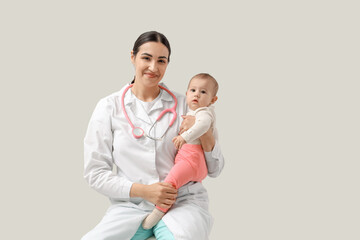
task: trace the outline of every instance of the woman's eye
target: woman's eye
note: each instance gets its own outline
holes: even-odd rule
[[[148,57],[143,57],[142,59],[146,60],[150,60],[150,58]]]
[[[160,60],[157,62],[165,64],[167,62],[164,60]]]

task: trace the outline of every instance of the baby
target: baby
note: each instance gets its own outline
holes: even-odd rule
[[[172,184],[177,189],[190,181],[201,181],[206,177],[208,173],[204,154],[199,137],[206,133],[211,128],[215,128],[215,114],[213,104],[217,101],[218,82],[209,74],[205,73],[201,73],[196,75],[190,80],[186,94],[186,101],[189,108],[187,115],[195,116],[195,124],[189,129],[178,136],[173,138],[173,142],[176,148],[179,150],[175,158],[175,164],[164,181]],[[151,214],[146,217],[142,225],[144,229],[149,229],[156,225],[168,210],[156,206]]]

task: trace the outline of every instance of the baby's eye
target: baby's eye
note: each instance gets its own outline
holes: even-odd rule
[[[190,89],[190,92],[195,92],[195,89]]]
[[[202,90],[201,92],[202,94],[206,94],[206,91]]]

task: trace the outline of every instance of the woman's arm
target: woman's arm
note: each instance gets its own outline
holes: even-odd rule
[[[117,198],[128,199],[132,182],[124,177],[118,176],[112,172],[113,167],[112,148],[113,137],[111,127],[110,115],[112,111],[111,105],[104,99],[97,104],[90,120],[84,140],[84,177],[90,187],[110,198]]]
[[[206,152],[211,152],[213,149],[215,145],[215,139],[213,134],[213,130],[211,127],[208,131],[199,138],[201,142],[202,147],[205,153]]]

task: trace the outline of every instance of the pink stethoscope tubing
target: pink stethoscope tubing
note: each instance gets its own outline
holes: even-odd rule
[[[132,84],[131,84],[127,87],[126,87],[122,95],[121,102],[121,106],[126,119],[130,125],[132,129],[132,135],[137,139],[143,136],[144,135],[149,138],[155,140],[161,140],[170,127],[172,126],[176,119],[177,115],[176,111],[177,103],[177,99],[173,93],[164,87],[160,85],[157,86],[170,94],[173,98],[175,102],[173,107],[163,110],[157,118],[153,125],[151,127],[149,131],[150,132],[157,122],[162,118],[165,113],[169,112],[173,114],[173,118],[170,122],[169,126],[162,136],[159,138],[155,138],[150,136],[150,133],[149,135],[145,134],[143,129],[139,127],[135,127],[132,123],[128,115],[127,114],[124,103],[124,99],[126,92],[134,85]]]

